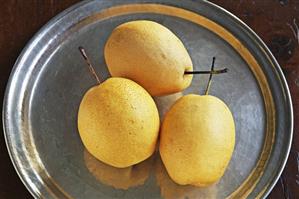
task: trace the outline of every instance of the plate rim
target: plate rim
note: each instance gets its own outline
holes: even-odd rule
[[[290,138],[288,141],[287,149],[285,157],[283,159],[282,164],[279,169],[278,173],[270,183],[262,195],[262,198],[266,198],[270,193],[276,184],[280,177],[286,165],[291,149],[293,137],[294,125],[294,119],[293,106],[292,99],[289,87],[285,76],[280,65],[270,50],[265,43],[258,35],[255,31],[254,31],[244,22],[235,15],[227,10],[216,4],[207,0],[204,1],[212,6],[213,6],[222,11],[230,16],[244,27],[245,27],[247,31],[255,37],[256,41],[258,41],[261,46],[269,56],[269,57],[276,67],[275,69],[276,69],[278,73],[280,78],[282,79],[284,88],[285,88],[287,99],[288,102],[290,107]]]

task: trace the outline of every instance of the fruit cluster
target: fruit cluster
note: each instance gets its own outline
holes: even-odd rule
[[[109,165],[119,168],[125,168],[139,163],[148,158],[154,153],[158,139],[160,134],[159,151],[163,162],[170,177],[177,183],[183,185],[207,186],[216,182],[221,178],[231,158],[235,143],[235,129],[233,117],[229,109],[224,102],[214,96],[208,95],[212,74],[226,72],[226,70],[214,71],[214,58],[211,71],[193,71],[192,61],[185,47],[178,37],[165,27],[155,22],[141,20],[124,23],[114,29],[106,43],[104,51],[105,60],[112,77],[102,82],[100,80],[94,71],[83,48],[80,49],[99,85],[93,87],[88,90],[81,101],[78,114],[78,129],[83,143],[88,151],[99,160]],[[211,75],[205,95],[190,94],[181,97],[167,111],[160,127],[160,120],[157,107],[152,97],[166,95],[182,91],[190,85],[192,78],[195,73],[207,73]]]

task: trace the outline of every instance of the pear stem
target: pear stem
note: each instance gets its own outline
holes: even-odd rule
[[[225,73],[229,70],[227,68],[223,68],[223,69],[216,70],[206,71],[185,71],[184,73],[185,75],[192,74],[220,74]]]
[[[205,95],[208,95],[211,84],[212,77],[213,73],[210,73],[209,79],[208,82],[205,93]],[[211,67],[211,71],[215,71],[214,70],[215,59],[217,58],[213,57],[213,59]]]
[[[98,84],[101,84],[101,82],[95,71],[93,66],[92,66],[91,62],[86,53],[85,49],[83,47],[79,46],[78,48],[80,52],[87,64],[91,73],[95,78]]]

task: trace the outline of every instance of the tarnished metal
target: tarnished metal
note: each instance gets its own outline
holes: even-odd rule
[[[141,1],[131,0],[92,0],[81,2],[68,9],[53,19],[41,29],[25,48],[16,63],[8,83],[3,108],[3,119],[6,141],[11,158],[20,177],[33,196],[47,198],[182,198],[218,198],[265,197],[273,187],[284,167],[290,148],[293,126],[293,115],[290,94],[284,77],[278,64],[264,44],[247,26],[231,14],[215,5],[206,1],[152,0]],[[207,188],[198,188],[190,186],[178,186],[169,179],[157,154],[142,164],[123,170],[115,169],[96,161],[84,149],[77,130],[77,113],[80,100],[88,88],[96,84],[78,51],[78,46],[83,46],[87,51],[101,80],[110,77],[103,58],[103,47],[113,28],[124,22],[137,19],[145,19],[157,21],[172,30],[184,43],[191,56],[196,70],[208,70],[213,56],[217,57],[214,69],[225,67],[229,69],[228,73],[214,76],[209,93],[218,97],[225,101],[232,111],[236,125],[236,144],[232,159],[223,177],[218,184]],[[208,75],[194,75],[192,85],[182,93],[203,93],[208,79]],[[162,114],[171,103],[181,96],[177,95],[155,98]]]

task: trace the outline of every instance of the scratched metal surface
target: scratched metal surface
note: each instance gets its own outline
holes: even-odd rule
[[[4,118],[7,141],[11,156],[20,175],[25,184],[34,196],[42,196],[46,198],[150,198],[169,198],[176,196],[194,198],[223,198],[228,196],[241,185],[255,167],[260,155],[265,137],[265,110],[262,96],[256,79],[246,63],[230,45],[213,33],[200,26],[179,18],[156,14],[132,14],[110,18],[101,21],[91,20],[86,23],[77,23],[82,19],[100,12],[102,8],[111,6],[115,3],[136,2],[137,1],[87,1],[64,13],[47,25],[35,38],[23,53],[17,63],[9,84],[4,106]],[[135,19],[150,19],[158,22],[168,27],[179,36],[190,53],[196,69],[208,69],[211,62],[212,56],[217,56],[216,67],[225,66],[229,68],[229,73],[214,77],[211,94],[223,99],[229,106],[234,116],[236,124],[236,145],[232,160],[224,176],[217,185],[204,189],[192,187],[179,187],[170,181],[158,157],[148,163],[152,166],[141,167],[144,185],[130,188],[126,191],[113,188],[115,182],[108,182],[102,179],[111,169],[99,165],[85,152],[77,131],[76,122],[76,117],[79,104],[84,92],[95,83],[78,52],[77,48],[80,44],[87,49],[91,58],[97,67],[97,73],[107,79],[109,75],[103,59],[103,46],[107,38],[114,27],[123,22]],[[271,67],[272,57],[267,58],[268,52],[261,51],[257,43],[251,42],[253,35],[245,35],[246,31],[237,30],[240,24],[223,11],[217,10],[219,14],[215,15],[214,6],[204,2],[195,3],[187,1],[183,4],[179,1],[165,1],[160,2],[190,9],[200,13],[225,26],[243,41],[262,65],[263,70],[270,84],[272,94],[275,99],[275,107],[278,115],[276,119],[278,126],[271,156],[267,169],[250,196],[254,198],[266,187],[268,192],[272,187],[281,171],[288,153],[291,137],[292,118],[290,101],[287,87],[278,66]],[[207,81],[207,76],[194,77],[192,84],[184,93],[202,93]],[[162,109],[177,96],[173,96],[168,99],[157,99]]]

